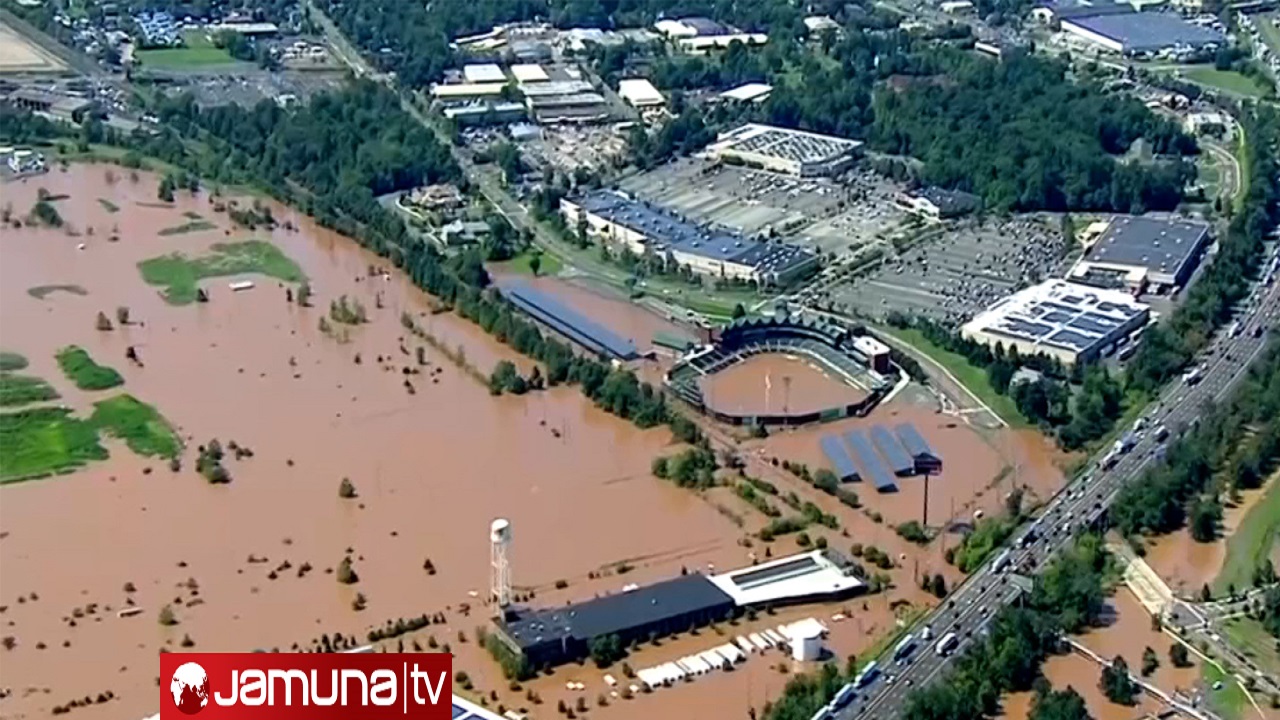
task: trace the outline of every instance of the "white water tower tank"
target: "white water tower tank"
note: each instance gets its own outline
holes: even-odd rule
[[[821,629],[809,623],[800,623],[791,633],[790,642],[794,660],[802,662],[811,662],[816,661],[821,657],[822,651]]]

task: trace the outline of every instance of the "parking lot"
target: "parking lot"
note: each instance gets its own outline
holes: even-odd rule
[[[839,254],[886,235],[903,221],[907,214],[892,202],[899,188],[868,170],[855,169],[834,180],[798,178],[733,166],[710,164],[700,158],[683,159],[626,179],[621,188],[635,196],[671,209],[696,222],[717,224],[748,234],[771,234],[789,238],[828,254]]]
[[[626,136],[612,127],[574,126],[543,126],[541,130],[541,136],[521,143],[522,150],[531,163],[538,167],[548,166],[570,172],[578,170],[599,171],[610,168],[626,154]]]
[[[343,73],[335,71],[267,71],[255,69],[226,74],[210,75],[189,74],[178,72],[164,72],[165,79],[172,83],[165,90],[172,95],[190,91],[201,106],[213,106],[235,103],[249,108],[264,99],[270,99],[282,103],[304,101],[312,95],[327,90],[341,87],[346,82]]]
[[[1022,287],[1062,273],[1068,265],[1069,254],[1059,230],[1057,217],[1025,217],[1006,220],[965,220],[950,225],[935,239],[923,242],[888,260],[869,275],[848,281],[827,291],[823,300],[848,313],[879,320],[894,311],[955,323],[966,320],[995,301]]]

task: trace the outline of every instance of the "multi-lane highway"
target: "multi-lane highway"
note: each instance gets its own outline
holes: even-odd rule
[[[963,583],[939,608],[910,630],[916,641],[914,651],[899,660],[887,655],[878,659],[878,673],[858,689],[852,701],[830,715],[841,720],[889,720],[900,713],[911,690],[935,680],[951,658],[962,651],[1001,607],[1015,599],[1019,592],[1009,577],[1012,571],[1037,572],[1049,557],[1069,544],[1077,531],[1094,522],[1109,506],[1123,486],[1156,460],[1161,447],[1198,419],[1206,403],[1222,400],[1243,376],[1248,367],[1263,352],[1268,338],[1267,328],[1276,328],[1280,322],[1280,281],[1270,286],[1258,285],[1238,310],[1239,332],[1222,331],[1200,359],[1198,379],[1173,381],[1132,431],[1133,446],[1105,469],[1099,459],[1089,470],[1060,491],[1034,522],[1018,530],[1009,549],[998,553]],[[936,642],[954,631],[959,642],[946,655],[936,652]]]

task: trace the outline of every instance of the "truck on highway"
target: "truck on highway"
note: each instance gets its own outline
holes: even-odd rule
[[[958,638],[956,632],[949,632],[938,641],[935,648],[937,655],[941,656],[945,656],[951,652],[958,644]]]
[[[875,678],[879,671],[876,661],[871,661],[855,678],[853,684],[855,688],[861,688],[870,684]]]
[[[1161,425],[1156,428],[1154,435],[1157,442],[1164,442],[1168,438],[1170,433],[1166,426]]]
[[[1116,453],[1122,455],[1129,452],[1136,444],[1136,435],[1132,432],[1127,432],[1116,440],[1113,449]]]
[[[837,710],[843,708],[851,702],[856,692],[856,687],[852,684],[845,684],[837,693],[831,702],[830,707]]]
[[[997,573],[1001,572],[1008,563],[1011,556],[1011,551],[1005,550],[997,556],[993,563],[992,570]]]
[[[1183,373],[1182,380],[1188,385],[1195,385],[1203,378],[1203,369],[1201,366],[1197,366]]]
[[[1114,448],[1104,456],[1100,462],[1100,465],[1103,470],[1109,470],[1115,466],[1118,461],[1120,454]]]
[[[912,634],[908,634],[898,644],[894,649],[893,658],[896,661],[902,661],[910,655],[914,648],[916,642],[915,638]]]
[[[1241,324],[1239,320],[1235,320],[1229,327],[1228,331],[1229,337],[1234,338],[1238,337],[1240,335],[1242,328]]]

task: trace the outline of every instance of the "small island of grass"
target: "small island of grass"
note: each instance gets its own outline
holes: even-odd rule
[[[7,372],[25,369],[28,365],[28,360],[22,355],[18,353],[9,351],[0,351],[0,372]]]
[[[180,225],[164,228],[157,232],[159,236],[165,237],[209,230],[216,229],[217,225],[202,219],[195,219]]]
[[[16,407],[56,399],[60,396],[56,390],[41,378],[7,372],[0,372],[0,407]]]
[[[13,482],[74,470],[93,460],[102,460],[108,457],[107,450],[99,443],[97,430],[91,423],[72,416],[70,409],[43,407],[0,414],[0,483]]]
[[[177,456],[182,446],[178,437],[164,417],[152,406],[142,402],[127,393],[95,403],[95,409],[89,421],[93,426],[114,437],[124,440],[131,450],[141,456],[172,458]]]
[[[64,373],[79,389],[92,391],[112,388],[123,384],[123,377],[112,367],[97,364],[83,348],[76,346],[69,346],[59,351],[56,356],[57,362]]]
[[[237,243],[221,243],[213,245],[209,254],[193,258],[180,253],[153,258],[140,262],[138,266],[146,283],[164,287],[163,295],[167,302],[176,305],[190,304],[196,300],[199,281],[206,278],[254,273],[276,278],[288,282],[302,282],[306,278],[297,264],[270,242],[251,240]]]

